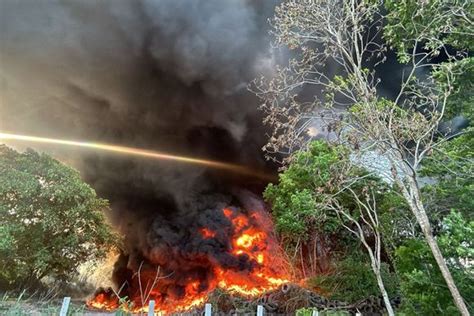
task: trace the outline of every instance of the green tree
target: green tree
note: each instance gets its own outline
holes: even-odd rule
[[[311,236],[324,236],[337,242],[327,246],[331,247],[332,259],[335,263],[331,271],[321,271],[329,274],[323,278],[312,279],[311,283],[334,297],[354,300],[381,292],[388,310],[393,314],[383,278],[388,276],[390,285],[389,292],[393,293],[393,278],[388,271],[387,265],[382,262],[381,256],[383,251],[380,222],[378,218],[381,211],[376,205],[383,204],[384,197],[390,195],[388,186],[383,184],[379,179],[360,168],[354,168],[350,161],[347,148],[340,146],[333,146],[323,141],[312,141],[307,150],[298,152],[293,158],[285,171],[280,174],[278,185],[270,184],[264,192],[264,197],[271,203],[277,229],[282,235],[289,252],[294,253],[304,249],[303,253],[295,258],[308,258],[322,256],[316,249],[306,249],[305,244],[310,241],[320,244],[322,240]],[[369,269],[355,273],[349,267]],[[349,286],[356,280],[357,286]],[[354,262],[361,263],[355,267]]]
[[[346,231],[342,230],[335,213],[329,212],[317,207],[317,203],[322,203],[321,196],[314,193],[326,189],[325,185],[329,182],[336,168],[336,163],[345,157],[342,148],[332,148],[324,142],[313,142],[306,151],[301,151],[293,158],[292,162],[285,171],[280,173],[278,184],[269,184],[264,193],[264,198],[272,204],[272,210],[276,228],[282,239],[287,252],[296,266],[300,268],[303,277],[328,272],[331,252],[336,251],[335,239],[339,244],[343,244],[348,235]]]
[[[413,48],[418,46],[426,50],[439,52],[447,45],[458,48],[472,50],[474,49],[474,33],[473,29],[474,13],[474,4],[472,1],[458,0],[432,0],[428,1],[406,0],[385,0],[384,5],[388,12],[386,16],[387,23],[384,29],[384,34],[387,41],[396,51],[399,57],[402,61],[409,61],[411,58],[409,53]]]
[[[474,202],[472,198],[474,194],[474,153],[472,149],[474,145],[473,131],[471,127],[461,131],[461,135],[445,143],[441,144],[423,164],[420,174],[430,179],[429,183],[422,188],[423,195],[433,223],[433,229],[442,252],[461,294],[466,300],[470,312],[474,313],[474,307],[467,298],[474,297],[474,269],[471,263],[474,259],[474,220],[472,212],[474,208]],[[448,314],[456,314],[456,308],[448,295],[448,289],[444,286],[442,275],[435,265],[435,261],[426,244],[417,236],[400,240],[395,252],[395,259],[397,271],[400,275],[401,292],[403,296],[402,310],[410,314],[436,315],[441,313]],[[471,110],[466,108],[467,112],[457,110],[456,113],[468,117]],[[455,94],[455,99],[461,98]]]
[[[270,156],[285,154],[290,155],[306,147],[311,138],[306,136],[306,129],[317,122],[329,131],[335,131],[336,141],[351,145],[350,149],[356,165],[370,157],[382,176],[396,184],[405,202],[419,226],[449,289],[456,306],[462,315],[468,315],[469,311],[455,283],[434,234],[429,212],[425,205],[420,177],[420,169],[427,158],[452,136],[440,132],[439,127],[447,119],[451,105],[450,100],[465,84],[461,83],[471,65],[466,50],[472,49],[474,16],[472,1],[426,1],[408,0],[383,2],[387,10],[380,10],[382,2],[346,0],[334,1],[285,1],[277,7],[272,23],[276,44],[285,46],[296,51],[286,66],[276,68],[270,79],[262,78],[255,81],[252,89],[261,100],[266,116],[264,121],[272,127],[272,136],[264,148]],[[390,48],[395,49],[400,62],[406,64],[406,70],[399,84],[398,93],[390,100],[382,98],[376,66],[386,60],[385,54]],[[458,108],[470,107],[469,103],[459,103]],[[313,92],[312,98],[307,98]]]
[[[46,275],[57,280],[66,280],[82,262],[101,257],[114,243],[114,236],[104,217],[104,212],[109,207],[106,200],[98,198],[94,190],[81,180],[78,172],[45,154],[39,154],[31,150],[20,154],[2,144],[0,153],[0,280],[6,288],[36,286]]]
[[[460,116],[469,120],[471,124],[474,117],[474,58],[468,57],[459,60],[448,51],[457,50],[458,55],[467,55],[468,50],[474,50],[474,2],[453,0],[449,1],[437,0],[421,3],[414,0],[401,1],[389,0],[384,2],[388,12],[384,36],[391,47],[395,49],[401,62],[408,62],[417,51],[424,50],[435,56],[443,53],[448,60],[440,67],[434,67],[433,82],[440,90],[450,91],[443,107],[445,120]],[[471,264],[474,252],[473,241],[473,213],[474,175],[473,127],[462,130],[448,130],[449,137],[433,146],[421,165],[419,175],[429,178],[429,183],[420,189],[433,225],[432,229],[447,264],[460,293],[469,305],[469,298],[474,296],[474,282]],[[405,239],[396,250],[396,264],[400,277],[401,290],[404,298],[403,310],[410,314],[435,315],[441,313],[456,314],[456,306],[448,298],[448,290],[443,283],[443,276],[435,265],[436,261],[426,244],[422,242],[419,237]],[[454,76],[448,75],[446,71],[446,64]],[[472,314],[474,307],[467,305]],[[460,308],[462,314],[467,314],[467,311]],[[425,57],[419,52],[416,57]],[[460,299],[456,299],[458,309]]]

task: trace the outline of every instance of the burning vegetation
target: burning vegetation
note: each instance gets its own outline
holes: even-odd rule
[[[118,290],[106,289],[99,289],[91,300],[87,302],[88,307],[104,310],[113,310],[122,307],[136,312],[147,310],[149,301],[156,301],[155,310],[166,313],[189,310],[204,303],[212,291],[219,289],[241,296],[251,298],[276,289],[292,280],[289,267],[273,233],[271,221],[263,209],[247,211],[233,206],[214,211],[214,220],[206,227],[196,227],[189,230],[189,235],[183,236],[184,240],[176,241],[188,244],[190,247],[175,248],[171,246],[154,249],[151,257],[141,262],[137,269],[131,269],[129,255],[126,269],[117,266],[114,276]],[[123,254],[121,262],[128,257]]]

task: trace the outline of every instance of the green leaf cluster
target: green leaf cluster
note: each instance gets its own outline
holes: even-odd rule
[[[59,280],[66,280],[81,263],[101,257],[114,243],[116,239],[110,228],[106,223],[104,213],[108,208],[108,202],[98,197],[93,189],[81,180],[78,172],[45,154],[39,154],[31,150],[19,153],[5,146],[0,146],[0,280],[2,287],[29,286],[39,282],[46,276]]]
[[[464,134],[441,145],[425,162],[420,174],[433,179],[433,183],[424,187],[423,192],[433,216],[439,214],[440,216],[445,215],[452,209],[454,209],[471,219],[473,218],[472,210],[474,209],[474,170],[474,145],[473,128],[468,128]]]
[[[368,256],[360,251],[353,251],[335,263],[334,272],[326,275],[320,275],[310,279],[309,284],[319,288],[325,293],[328,298],[350,302],[353,302],[373,296],[380,296],[380,291],[376,279],[369,262]],[[387,291],[390,297],[394,297],[398,289],[398,280],[396,275],[390,271],[390,266],[386,263],[382,263],[381,270],[381,274]]]
[[[433,70],[433,76],[438,86],[443,88],[451,86],[452,91],[447,101],[446,108],[445,118],[450,119],[456,116],[461,115],[470,121],[470,123],[474,122],[474,57],[467,57],[454,62],[441,64]],[[451,73],[452,75],[448,77],[447,73]]]
[[[403,295],[402,306],[402,311],[410,315],[436,315],[443,314],[456,315],[457,311],[445,282],[428,246],[423,240],[413,238],[405,241],[396,251],[396,261],[397,271],[400,277],[401,291]],[[468,221],[458,212],[452,211],[443,221],[443,230],[438,233],[437,240],[458,288],[469,305],[469,298],[474,297],[474,269],[472,265],[474,258],[474,221]],[[470,306],[471,314],[474,310],[474,306]]]
[[[400,61],[404,63],[410,61],[407,52],[415,45],[428,51],[433,51],[436,55],[444,44],[450,45],[456,48],[474,50],[474,37],[467,35],[472,33],[472,22],[474,19],[474,2],[463,0],[432,0],[428,1],[408,0],[386,0],[383,4],[387,10],[387,23],[384,29],[384,38],[392,48],[396,50]]]
[[[331,187],[331,180],[334,176],[339,160],[347,158],[347,153],[342,147],[332,146],[322,141],[315,141],[309,145],[308,150],[297,153],[292,162],[284,172],[280,173],[278,184],[269,184],[264,193],[265,200],[271,203],[277,231],[293,240],[307,237],[314,229],[330,234],[335,232],[339,227],[337,216],[318,207],[324,199],[324,195],[336,189]]]

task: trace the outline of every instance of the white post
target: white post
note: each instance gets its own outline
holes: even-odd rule
[[[263,306],[259,305],[257,307],[257,316],[263,316],[264,314],[264,310]]]
[[[207,316],[211,316],[212,309],[212,305],[208,303],[206,304],[205,305],[205,311],[204,315]]]
[[[319,316],[319,311],[315,309],[313,309],[312,314],[312,316]]]
[[[362,314],[358,312],[357,314],[356,312],[356,316],[362,316]]]
[[[64,297],[62,305],[60,312],[60,316],[66,316],[68,311],[69,306],[71,298],[69,297]]]
[[[150,300],[149,302],[148,311],[148,316],[154,316],[155,302],[154,300]]]

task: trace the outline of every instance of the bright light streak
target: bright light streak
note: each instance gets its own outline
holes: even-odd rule
[[[0,133],[0,139],[38,143],[54,144],[61,145],[88,148],[118,153],[128,155],[138,156],[161,160],[167,160],[204,166],[219,169],[227,170],[232,172],[269,180],[274,180],[272,176],[250,168],[241,165],[212,160],[202,159],[171,154],[158,151],[149,150],[131,147],[99,143],[60,139],[39,137],[34,136],[22,135],[7,133]]]

